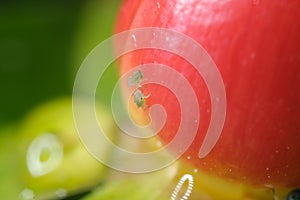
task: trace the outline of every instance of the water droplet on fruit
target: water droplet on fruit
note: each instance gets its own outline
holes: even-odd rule
[[[198,171],[198,169],[194,169],[194,173],[197,173]]]
[[[135,34],[132,34],[131,36],[133,40],[134,44],[134,47],[137,47],[137,42]]]
[[[190,160],[190,156],[187,156],[187,159]]]
[[[288,146],[285,148],[288,150],[290,150],[290,147]]]
[[[161,7],[159,1],[157,1],[156,4],[158,9]]]
[[[269,171],[269,169],[270,168],[266,167],[266,170]]]
[[[267,175],[267,178],[270,179],[272,177],[269,175]]]

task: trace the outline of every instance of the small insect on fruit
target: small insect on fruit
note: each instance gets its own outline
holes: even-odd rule
[[[133,75],[132,75],[128,78],[127,83],[127,84],[129,87],[132,86],[136,86],[141,87],[140,83],[143,81],[143,76],[144,78],[143,72],[142,74],[141,70],[136,71]]]
[[[149,97],[150,95],[150,94],[146,96],[143,94],[141,90],[137,89],[133,94],[135,104],[136,104],[138,108],[144,108],[145,103],[145,99]]]

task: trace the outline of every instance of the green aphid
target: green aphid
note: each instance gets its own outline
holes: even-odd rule
[[[143,108],[145,104],[145,99],[149,97],[150,95],[145,96],[141,91],[142,90],[137,89],[134,93],[133,95],[135,104],[139,107],[137,108]]]
[[[140,84],[143,80],[144,75],[143,74],[141,71],[142,70],[137,70],[139,71],[136,71],[133,75],[129,77],[127,81],[127,84],[130,88],[130,86],[136,86],[140,87]]]

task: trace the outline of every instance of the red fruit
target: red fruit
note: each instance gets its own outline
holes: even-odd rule
[[[224,1],[202,0],[198,1],[194,0],[166,0],[148,1],[126,0],[121,8],[117,24],[117,32],[134,28],[149,27],[157,27],[166,28],[178,31],[194,39],[205,48],[216,64],[224,81],[227,98],[227,112],[224,127],[219,140],[210,153],[203,159],[198,158],[198,153],[209,124],[211,104],[209,93],[203,80],[193,67],[182,58],[170,53],[159,50],[147,49],[134,52],[122,57],[121,74],[142,63],[161,63],[173,68],[183,75],[191,84],[197,96],[201,113],[201,118],[196,138],[185,154],[194,165],[208,172],[219,176],[244,182],[248,184],[265,185],[272,185],[276,187],[300,187],[300,39],[300,0],[283,1],[259,0]],[[148,109],[152,104],[160,103],[165,107],[168,117],[165,125],[159,134],[160,138],[166,143],[170,142],[176,132],[180,122],[180,108],[175,96],[164,87],[152,84],[142,86],[143,93],[152,95],[145,100],[145,108],[136,108],[138,112],[142,112],[145,117],[148,113]]]

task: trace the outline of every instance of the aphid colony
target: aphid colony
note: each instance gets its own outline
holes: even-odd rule
[[[145,96],[140,89],[142,87],[141,84],[142,80],[143,82],[144,75],[141,70],[139,70],[135,72],[130,76],[127,81],[127,85],[130,87],[133,86],[137,86],[133,94],[134,101],[138,108],[144,108],[145,103],[145,99],[149,97],[150,95]]]

